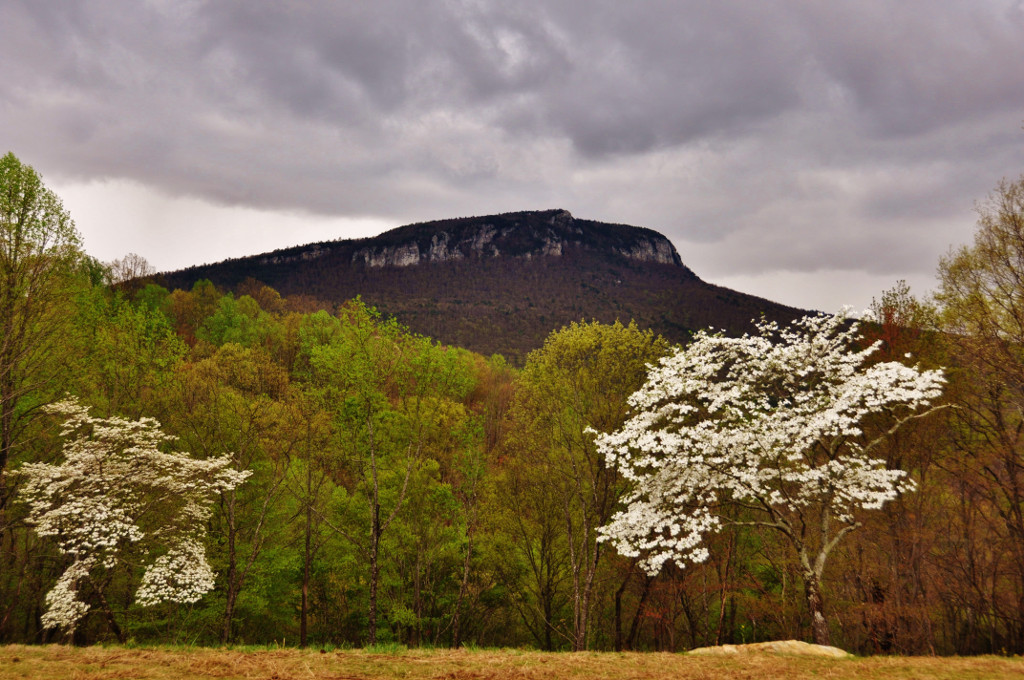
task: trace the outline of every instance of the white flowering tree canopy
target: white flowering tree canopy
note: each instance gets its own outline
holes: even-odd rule
[[[826,554],[845,533],[857,526],[853,515],[860,510],[876,509],[914,486],[903,470],[889,470],[873,451],[904,422],[921,416],[940,394],[945,380],[940,370],[923,370],[896,362],[870,363],[869,358],[878,346],[857,350],[857,325],[840,316],[818,315],[802,318],[786,329],[767,321],[757,324],[758,334],[733,339],[700,331],[688,346],[681,348],[651,369],[646,384],[629,399],[634,414],[619,431],[597,436],[599,450],[633,485],[622,509],[603,530],[603,535],[622,555],[639,557],[646,571],[655,574],[668,559],[682,566],[708,558],[702,539],[728,522],[766,526],[784,532],[798,549],[806,575],[820,577]],[[725,520],[722,510],[728,504],[734,509],[731,517],[753,517],[756,521]]]
[[[48,411],[64,418],[61,434],[65,439],[61,464],[30,463],[19,469],[26,481],[20,495],[29,507],[28,519],[40,536],[53,537],[60,551],[73,559],[46,598],[48,608],[42,618],[44,625],[72,631],[90,607],[77,596],[80,583],[92,580],[97,569],[111,569],[124,559],[148,561],[136,594],[136,602],[146,606],[166,601],[184,603],[195,602],[214,587],[213,573],[206,558],[203,540],[211,503],[217,493],[233,489],[247,478],[250,472],[231,469],[229,456],[199,460],[168,448],[174,438],[162,432],[158,422],[150,417],[134,421],[117,417],[95,418],[73,398],[46,407]]]

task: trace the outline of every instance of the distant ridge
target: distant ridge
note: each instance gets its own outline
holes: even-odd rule
[[[162,274],[165,286],[187,289],[202,278],[231,291],[249,279],[266,283],[286,296],[307,295],[335,306],[358,295],[417,332],[485,354],[502,353],[514,363],[521,363],[529,351],[540,346],[548,333],[573,321],[635,322],[679,343],[685,341],[693,330],[712,326],[737,335],[751,328],[750,320],[762,316],[785,323],[805,313],[800,310],[703,282],[688,268],[668,238],[651,229],[579,219],[562,209],[449,219],[406,225],[371,238],[319,242]]]

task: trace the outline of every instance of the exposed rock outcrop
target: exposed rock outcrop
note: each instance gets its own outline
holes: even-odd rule
[[[665,264],[674,264],[678,256],[672,244],[666,239],[639,238],[629,249],[621,248],[618,252],[628,258],[645,262],[657,262]]]
[[[836,647],[813,644],[795,640],[776,641],[738,645],[726,645],[697,648],[687,652],[692,655],[727,656],[746,654],[772,654],[842,658],[850,656],[848,652]]]
[[[531,259],[538,257],[562,257],[569,247],[603,250],[635,261],[682,266],[682,262],[672,243],[662,235],[647,229],[582,220],[578,220],[565,210],[512,213],[482,218],[467,218],[406,226],[387,233],[352,251],[351,262],[371,267],[403,267],[429,263],[507,256]]]
[[[314,260],[329,255],[332,251],[330,246],[322,244],[315,244],[304,247],[297,252],[292,252],[288,254],[273,254],[260,257],[258,261],[262,265],[273,264],[281,264],[300,261],[307,261]]]
[[[396,246],[384,247],[370,247],[357,250],[352,257],[352,263],[361,263],[373,267],[380,267],[389,266],[402,267],[420,264],[421,258],[421,253],[416,243],[411,242]]]

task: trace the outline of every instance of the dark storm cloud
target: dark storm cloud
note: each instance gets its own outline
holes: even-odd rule
[[[810,48],[830,79],[845,90],[861,123],[868,129],[885,136],[911,136],[976,115],[984,115],[1000,109],[1021,111],[1021,70],[1014,66],[1024,60],[1024,10],[1018,2],[875,2],[829,4],[826,10],[809,13],[808,32],[816,39]]]
[[[641,9],[624,3],[603,5],[601,10],[588,14],[586,5],[563,3],[554,19],[562,26],[573,26],[571,48],[577,68],[544,97],[548,124],[573,140],[576,148],[584,154],[635,153],[714,135],[725,134],[798,105],[801,65],[800,36],[792,33],[792,25],[774,21],[771,3],[746,3],[747,7],[702,3],[658,3]]]
[[[48,173],[67,179],[128,178],[175,195],[191,195],[218,203],[339,215],[366,215],[401,221],[506,210],[562,206],[588,217],[637,223],[663,230],[680,243],[723,245],[722,254],[706,256],[709,272],[860,267],[880,272],[933,269],[935,254],[963,236],[951,229],[1000,177],[1024,170],[1020,125],[1024,111],[1024,8],[1008,0],[862,0],[855,3],[767,0],[752,2],[573,0],[508,3],[485,0],[422,2],[121,1],[56,3],[14,0],[0,4],[0,143]]]

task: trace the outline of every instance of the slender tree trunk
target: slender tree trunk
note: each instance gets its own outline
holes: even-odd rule
[[[680,591],[680,605],[687,624],[690,650],[698,647],[697,641],[698,617],[696,613],[685,588]]]
[[[735,542],[735,533],[727,544],[728,548],[725,560],[724,574],[719,563],[718,573],[719,579],[719,616],[716,635],[716,645],[722,645],[723,633],[728,595],[728,586],[731,575],[731,570],[733,558],[733,550]]]
[[[650,587],[655,577],[645,574],[643,586],[638,604],[631,623],[630,630],[627,642],[628,649],[635,650],[642,620],[646,607],[646,603],[650,593]]]
[[[452,647],[459,648],[462,642],[461,636],[460,615],[462,605],[468,586],[470,571],[472,553],[474,532],[471,526],[467,533],[467,549],[463,564],[463,571],[459,591],[455,605],[452,624],[453,631]]]
[[[313,470],[313,462],[310,453],[312,445],[312,415],[302,412],[305,420],[305,440],[304,444],[305,464],[305,486],[302,490],[304,498],[305,520],[304,532],[303,571],[301,590],[300,617],[300,647],[305,648],[308,643],[309,595],[313,546],[312,536],[314,507]]]
[[[9,493],[7,483],[7,469],[13,444],[13,424],[15,400],[14,389],[7,377],[0,375],[0,532],[6,533],[7,523],[7,505]],[[4,364],[0,362],[0,371],[6,370]],[[6,357],[1,361],[6,362]]]
[[[418,545],[414,571],[413,582],[413,612],[416,618],[416,625],[409,627],[408,644],[411,646],[419,647],[421,643],[422,625],[422,614],[423,610],[422,597],[423,578],[422,569],[422,556],[421,547]]]
[[[120,627],[105,595],[102,588],[91,578],[89,578],[90,583],[92,584],[99,600],[111,631],[116,637],[120,644],[125,644],[127,640],[125,635]]]
[[[228,565],[226,577],[226,600],[224,622],[221,637],[221,644],[230,643],[232,623],[239,587],[237,580],[237,552],[236,548],[237,530],[235,518],[235,495],[233,491],[227,493],[228,544]]]
[[[631,579],[632,573],[632,564],[626,577],[616,591],[614,599],[615,603],[614,625],[615,627],[615,651],[619,652],[623,651],[622,616],[622,597],[628,584]]]
[[[824,645],[830,645],[830,634],[827,622],[824,615],[824,605],[821,590],[819,577],[814,572],[806,572],[804,576],[805,582],[805,593],[811,620],[812,633],[815,644]]]
[[[581,630],[584,624],[583,615],[581,572],[583,568],[581,554],[585,546],[577,547],[571,505],[572,494],[568,493],[563,493],[563,510],[568,551],[568,555],[572,576],[573,612],[572,651],[582,651]],[[586,529],[584,525],[583,530],[585,537]]]
[[[588,645],[588,628],[594,580],[601,554],[600,543],[590,538],[593,529],[587,525],[586,512],[581,522],[581,533],[579,545],[576,544],[576,537],[573,526],[571,510],[568,495],[565,502],[566,533],[573,579],[573,635],[572,639],[573,651],[585,651]]]
[[[231,633],[233,617],[237,599],[237,589],[229,585],[227,589],[226,598],[224,621],[221,637],[222,644],[228,644],[231,639]],[[229,578],[233,577],[232,569],[233,565],[229,566]]]
[[[544,630],[544,651],[553,651],[552,626],[553,604],[553,595],[548,582],[541,592],[543,604]]]
[[[307,496],[305,524],[303,578],[301,592],[300,633],[300,647],[305,648],[308,642],[309,589],[311,570],[311,545],[312,523],[312,500]],[[311,470],[307,465],[307,490],[311,484]]]
[[[380,511],[380,496],[375,441],[375,434],[371,417],[367,413],[367,430],[369,434],[369,448],[372,485],[369,558],[370,564],[369,598],[368,609],[368,645],[375,645],[377,638],[377,598],[379,571],[379,546],[381,530]]]
[[[588,647],[588,640],[591,604],[594,587],[594,581],[600,557],[600,545],[595,539],[591,556],[586,566],[586,570],[583,590],[578,617],[578,627],[576,633],[576,647],[573,651],[585,651]]]
[[[370,563],[370,573],[368,619],[368,645],[376,645],[377,635],[377,597],[379,573],[379,565],[380,517],[380,506],[377,500],[376,488],[375,488],[371,527],[371,537],[369,553]]]
[[[15,540],[15,535],[13,531],[7,531],[4,524],[5,510],[0,507],[0,589],[0,593],[5,601],[0,604],[0,642],[7,642],[12,641],[14,637],[10,633],[10,617],[15,610],[20,599],[21,590],[25,582],[25,570],[23,565],[20,576],[15,574],[19,552]],[[0,468],[0,493],[3,492],[2,484],[3,472]],[[26,545],[25,554],[27,555],[28,549]]]

